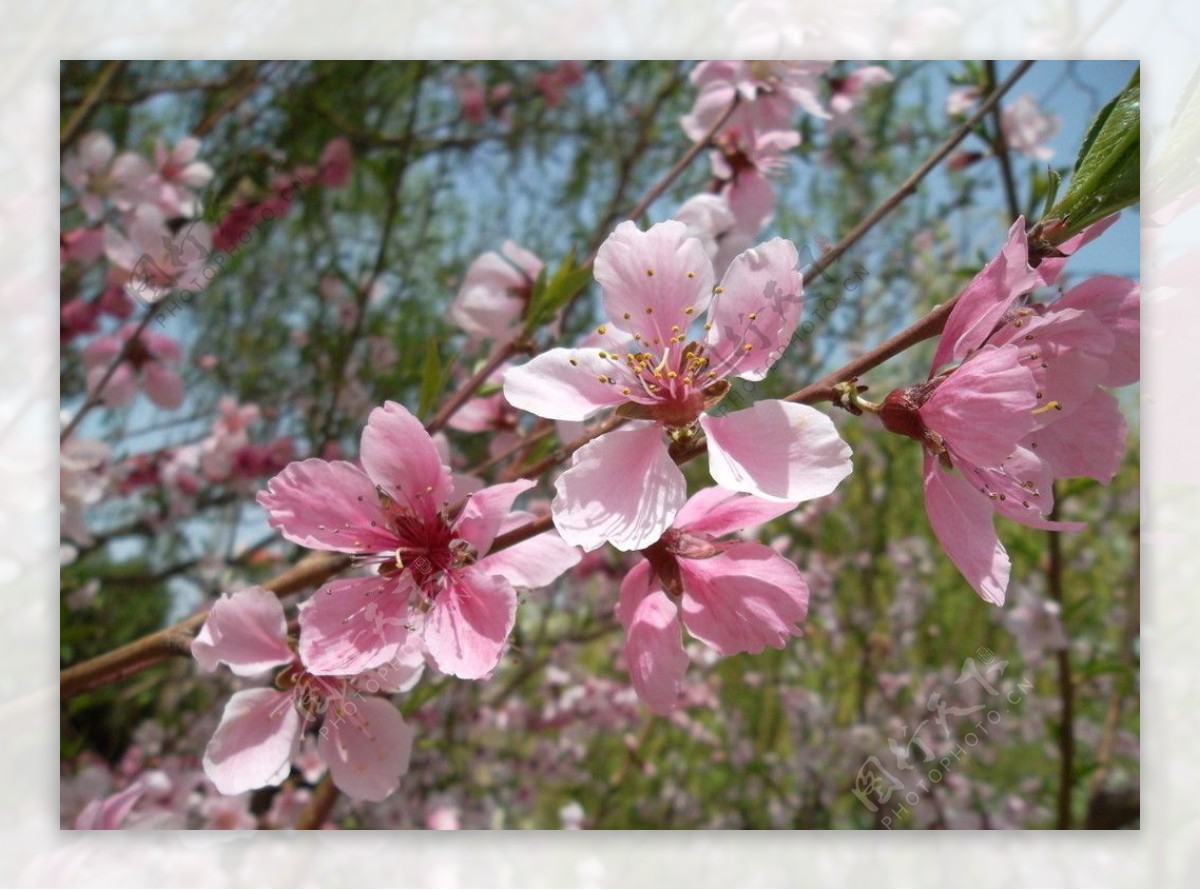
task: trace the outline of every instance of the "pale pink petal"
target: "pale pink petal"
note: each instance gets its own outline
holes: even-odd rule
[[[79,813],[74,824],[76,830],[118,830],[147,789],[139,780],[123,790],[102,799],[92,801]]]
[[[287,642],[287,624],[283,608],[276,595],[260,587],[252,587],[233,594],[225,593],[212,605],[204,625],[191,644],[191,653],[205,671],[213,672],[222,662],[240,676],[252,676],[271,668],[292,662],[294,655]]]
[[[1105,386],[1115,387],[1135,383],[1140,377],[1140,282],[1114,276],[1096,276],[1069,290],[1054,304],[1055,308],[1078,309],[1093,313],[1113,335],[1113,346],[1105,357],[1108,363],[1108,371],[1101,383]]]
[[[671,459],[658,424],[650,421],[635,421],[604,434],[575,452],[569,469],[556,480],[556,496],[552,503],[553,520],[564,542],[593,551],[606,541],[622,551],[639,550],[655,542],[670,525],[686,498],[686,482],[682,473]]]
[[[410,583],[406,577],[372,576],[363,578],[338,579],[325,585],[300,606],[299,618],[300,630],[299,653],[302,662],[313,674],[344,675],[357,674],[384,664],[394,658],[408,637]]]
[[[268,512],[268,523],[292,542],[308,548],[351,553],[388,552],[397,546],[395,533],[388,524],[380,508],[379,496],[375,486],[363,471],[349,462],[309,459],[292,463],[268,482],[266,490],[258,493],[257,502]]]
[[[987,601],[997,605],[1003,605],[1010,572],[1010,561],[995,532],[992,501],[973,487],[962,475],[942,469],[935,458],[927,455],[925,459],[925,506],[933,530],[947,555],[979,595]]]
[[[679,512],[674,522],[674,528],[694,534],[706,534],[715,538],[763,524],[796,508],[797,502],[769,500],[715,486],[703,489],[692,496]]]
[[[151,361],[144,365],[142,369],[144,391],[152,402],[165,409],[176,409],[183,403],[185,393],[183,381],[177,372],[158,362]]]
[[[803,305],[801,275],[797,270],[798,254],[791,242],[777,238],[742,253],[733,259],[711,304],[708,321],[712,326],[707,335],[709,369],[720,377],[737,376],[752,380],[761,380],[769,369],[781,356],[791,340]]]
[[[396,791],[401,776],[407,771],[411,754],[413,735],[396,708],[384,699],[368,696],[347,698],[330,707],[319,732],[318,751],[329,768],[334,784],[351,798],[372,801],[381,801]]]
[[[203,759],[204,772],[222,794],[234,795],[269,785],[278,785],[290,772],[291,753],[301,729],[301,717],[291,702],[289,693],[264,688],[241,691],[231,697],[224,710],[220,724],[206,748]]]
[[[418,420],[402,405],[390,401],[372,411],[362,437],[360,458],[364,469],[371,480],[402,506],[408,507],[419,515],[432,515],[451,497],[453,482],[449,468],[445,466],[432,439]]]
[[[691,634],[724,655],[761,652],[764,647],[782,648],[790,637],[799,635],[798,625],[806,616],[809,596],[807,584],[795,565],[765,545],[747,542],[732,545],[722,553],[707,559],[681,559],[679,563],[684,589],[682,604],[683,624]]]
[[[603,289],[603,307],[613,325],[630,334],[641,333],[647,342],[669,343],[674,325],[684,330],[708,308],[713,284],[712,264],[701,242],[687,234],[687,227],[677,220],[660,223],[643,232],[630,220],[617,227],[600,248],[594,266],[596,279]]]
[[[517,597],[510,584],[501,577],[486,574],[481,570],[471,567],[448,573],[446,585],[435,597],[432,607],[427,614],[422,635],[426,648],[441,672],[464,679],[479,679],[492,671],[498,663],[515,620]]]
[[[980,347],[996,327],[1015,298],[1034,289],[1040,282],[1037,273],[1029,267],[1028,248],[1024,217],[1019,217],[1010,228],[1005,245],[963,291],[950,314],[934,357],[933,368],[935,372],[950,362],[962,360]]]
[[[370,694],[389,694],[408,691],[415,687],[424,671],[426,658],[418,636],[412,635],[406,641],[391,660],[380,666],[356,675],[350,679],[354,689]]]
[[[996,468],[963,467],[963,474],[979,491],[987,493],[994,510],[1007,518],[1033,528],[1061,531],[1077,531],[1085,528],[1085,523],[1079,522],[1052,520],[1048,518],[1053,508],[1053,476],[1047,463],[1033,451],[1019,446]]]
[[[491,554],[477,563],[481,570],[503,577],[515,588],[536,589],[552,583],[564,572],[578,563],[583,558],[580,549],[569,545],[555,532],[546,532]]]
[[[797,502],[830,494],[852,470],[850,447],[842,440],[830,418],[812,407],[775,400],[762,400],[748,408],[721,416],[701,415],[700,423],[708,438],[709,465],[713,480],[725,488],[771,499]]]
[[[1079,233],[1058,246],[1058,250],[1067,255],[1063,257],[1048,257],[1042,260],[1036,270],[1042,284],[1048,285],[1052,284],[1057,280],[1068,261],[1078,250],[1095,239],[1116,222],[1120,215],[1116,213],[1102,219],[1085,228]]]
[[[956,455],[973,464],[988,466],[998,464],[1008,456],[1019,441],[1037,426],[1037,417],[1032,413],[1037,404],[1033,372],[1020,364],[1020,352],[1014,344],[997,347],[989,345],[959,367],[936,389],[918,412],[925,426],[943,436]]]
[[[1073,414],[1032,433],[1024,443],[1047,463],[1056,477],[1088,477],[1106,484],[1111,481],[1120,467],[1126,436],[1126,424],[1115,397],[1103,389],[1098,388]]]
[[[504,396],[513,407],[549,419],[582,422],[601,409],[618,405],[632,399],[621,390],[638,386],[624,364],[600,356],[600,350],[555,348],[542,353],[524,365],[509,369],[504,375]]]
[[[515,481],[490,486],[471,494],[455,524],[456,535],[471,544],[479,556],[487,553],[502,524],[511,511],[513,503],[520,494],[534,487],[536,483],[530,480],[520,479]]]
[[[641,700],[654,712],[661,715],[668,714],[678,706],[680,689],[688,663],[688,657],[683,645],[677,607],[662,590],[654,590],[644,595],[633,605],[624,605],[629,620],[625,623],[627,635],[623,651],[634,689]],[[634,598],[626,593],[627,584],[622,586],[622,602],[627,603]]]
[[[102,402],[109,407],[120,407],[130,403],[137,393],[137,377],[131,365],[127,362],[121,362],[105,382],[102,394]],[[89,392],[96,392],[107,372],[107,368],[97,367],[87,373],[87,383]]]
[[[744,170],[740,170],[725,192],[729,207],[735,222],[735,228],[752,236],[757,235],[770,220],[774,213],[777,198],[773,187],[765,175],[756,169],[750,168]]]

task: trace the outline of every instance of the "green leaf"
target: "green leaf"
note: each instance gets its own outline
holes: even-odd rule
[[[1046,215],[1044,221],[1052,243],[1060,243],[1097,220],[1138,202],[1140,194],[1140,67],[1124,89],[1094,119],[1082,143],[1071,180],[1065,195]],[[1051,226],[1051,220],[1062,222]]]
[[[436,340],[432,339],[427,342],[426,352],[423,364],[420,388],[418,416],[426,416],[431,412],[437,398],[443,387],[444,370]]]
[[[573,252],[567,256],[554,274],[547,279],[545,266],[541,272],[533,287],[528,310],[526,314],[525,333],[531,334],[544,324],[552,320],[559,310],[578,294],[592,280],[592,270],[590,266],[576,267]]]

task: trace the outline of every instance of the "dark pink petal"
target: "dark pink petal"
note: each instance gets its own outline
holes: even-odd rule
[[[271,668],[292,662],[294,655],[287,642],[287,624],[283,608],[276,595],[260,587],[253,587],[231,594],[225,593],[214,603],[203,626],[191,644],[192,655],[205,671],[213,671],[223,662],[237,675],[252,676]]]
[[[1053,284],[1058,278],[1069,259],[1073,255],[1082,247],[1096,238],[1116,222],[1120,214],[1118,213],[1102,219],[1087,227],[1081,232],[1059,245],[1058,250],[1067,255],[1063,257],[1049,257],[1042,260],[1036,270],[1042,284],[1047,285]]]
[[[433,515],[450,498],[453,486],[450,470],[443,463],[434,442],[419,421],[402,405],[390,401],[372,411],[362,437],[360,459],[367,476],[390,497],[419,516]]]
[[[713,286],[712,265],[700,240],[689,236],[683,223],[674,220],[658,224],[643,233],[631,220],[621,223],[599,249],[594,266],[596,280],[602,285],[604,310],[614,326],[630,334],[641,333],[648,343],[668,344],[675,333],[674,326],[686,331],[690,323],[701,316],[708,306]]]
[[[426,663],[426,657],[419,638],[412,634],[400,648],[394,658],[385,664],[356,675],[350,681],[353,687],[359,691],[369,694],[389,694],[408,691],[415,687],[423,673]]]
[[[517,600],[511,585],[501,577],[486,574],[477,568],[468,568],[448,573],[445,587],[438,593],[426,617],[422,635],[426,648],[441,672],[464,679],[479,679],[492,671],[498,663],[515,620]]]
[[[1024,217],[1019,217],[1011,227],[1005,245],[963,291],[949,317],[936,351],[932,367],[934,373],[950,362],[961,361],[983,344],[1016,298],[1040,285],[1039,275],[1028,265],[1028,248]]]
[[[535,589],[550,584],[568,569],[579,563],[582,557],[580,549],[567,544],[557,533],[552,531],[531,538],[491,554],[478,561],[478,568],[490,575],[498,575],[504,578],[515,588]],[[536,519],[532,513],[513,512],[501,527],[502,534]]]
[[[623,551],[639,550],[655,542],[670,525],[686,498],[686,484],[683,474],[671,459],[658,424],[650,421],[634,421],[598,437],[574,453],[570,468],[556,480],[556,496],[552,503],[553,520],[564,542],[592,551],[606,542]]]
[[[927,455],[925,459],[925,506],[933,530],[947,555],[979,595],[987,601],[997,605],[1003,605],[1010,572],[1010,561],[995,532],[992,501],[976,489],[962,475],[944,470],[935,459]]]
[[[688,657],[683,645],[677,607],[662,590],[654,590],[642,597],[634,606],[628,607],[627,636],[623,651],[634,689],[641,700],[654,712],[661,715],[668,714],[678,706],[680,689],[688,663]],[[622,603],[627,600],[623,584]]]
[[[1112,276],[1097,276],[1073,288],[1054,304],[1055,308],[1084,310],[1094,314],[1113,335],[1113,344],[1105,357],[1108,363],[1108,371],[1101,384],[1112,387],[1128,385],[1140,379],[1140,283],[1129,279]]]
[[[356,696],[344,699],[331,706],[319,731],[318,752],[329,768],[334,784],[351,798],[372,801],[382,801],[396,790],[401,776],[407,771],[411,754],[413,734],[395,707],[384,699],[368,696]]]
[[[401,577],[376,576],[335,580],[325,585],[300,607],[300,631],[299,654],[304,665],[314,674],[335,675],[357,674],[389,662],[407,640],[409,616],[408,605],[411,583],[406,575]]]
[[[205,750],[203,761],[204,772],[222,794],[234,795],[269,785],[278,785],[291,770],[291,753],[301,729],[301,719],[287,693],[265,688],[241,691],[231,697],[224,710],[220,724]]]
[[[153,403],[165,409],[174,409],[179,407],[185,398],[184,384],[177,372],[158,362],[150,361],[142,369],[144,390]]]
[[[748,408],[719,417],[702,414],[700,422],[708,438],[709,465],[713,479],[725,488],[777,500],[797,502],[829,494],[851,471],[851,449],[840,437],[833,423],[828,417],[812,407],[775,400],[762,400]]]
[[[1098,387],[1089,398],[1069,416],[1036,431],[1028,437],[1025,445],[1045,461],[1057,478],[1087,477],[1108,484],[1119,470],[1127,433],[1126,425],[1115,396]]]
[[[1061,531],[1078,531],[1085,527],[1085,523],[1053,520],[1048,518],[1053,508],[1053,476],[1047,463],[1034,452],[1019,446],[996,468],[964,468],[964,476],[990,498],[994,510],[1007,518],[1033,528]]]
[[[267,489],[258,494],[257,501],[268,512],[268,522],[289,540],[304,547],[350,553],[374,553],[392,551],[397,545],[396,535],[381,512],[377,489],[364,472],[349,462],[311,459],[292,463],[268,482]]]
[[[1037,405],[1036,390],[1033,373],[1020,363],[1020,352],[1014,344],[996,348],[989,345],[965,362],[942,383],[918,411],[926,427],[941,435],[957,456],[972,464],[984,466],[997,465],[1009,455],[1018,442],[1038,425],[1033,410]]]
[[[520,479],[512,482],[493,485],[475,492],[468,499],[455,524],[455,531],[458,536],[472,545],[479,556],[487,554],[501,526],[511,511],[513,503],[520,494],[534,487],[536,483],[530,480]]]
[[[121,407],[132,401],[137,392],[137,377],[131,365],[126,362],[121,362],[103,385],[102,402],[109,407]],[[97,392],[108,368],[96,367],[87,373],[87,384],[90,392]]]
[[[710,306],[708,322],[714,326],[707,333],[709,366],[719,377],[736,376],[751,380],[761,380],[772,365],[780,358],[790,342],[802,309],[802,277],[797,270],[798,254],[791,242],[777,238],[741,253],[733,259]]]
[[[623,394],[623,388],[645,395],[641,386],[623,364],[600,356],[599,350],[589,348],[577,349],[555,348],[539,355],[524,365],[509,369],[504,376],[504,396],[513,407],[549,419],[582,422],[601,409],[618,405],[633,400],[633,395]]]
[[[674,527],[682,531],[697,534],[706,534],[717,537],[741,531],[767,522],[796,508],[797,502],[766,500],[747,494],[735,492],[718,486],[712,486],[698,492],[692,496],[676,516]]]
[[[761,652],[764,647],[782,648],[790,637],[799,635],[798,625],[806,617],[809,594],[806,582],[795,565],[764,544],[740,543],[709,559],[679,561],[684,587],[682,604],[683,624],[691,634],[724,655]]]

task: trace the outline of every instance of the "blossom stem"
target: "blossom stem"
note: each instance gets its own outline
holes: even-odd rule
[[[172,656],[189,655],[192,639],[207,619],[207,610],[99,656],[60,671],[60,700],[65,700],[137,673]],[[309,556],[276,577],[262,584],[265,588],[283,596],[320,584],[350,564],[345,555],[321,553]]]
[[[333,783],[331,775],[327,772],[321,780],[314,791],[313,796],[306,809],[301,813],[294,827],[297,830],[319,830],[328,819],[334,805],[338,799],[339,793],[337,786]]]
[[[110,363],[94,388],[88,392],[84,402],[60,434],[60,444],[66,441],[83,419],[100,401],[105,388],[118,368],[130,355],[155,313],[155,304],[150,304],[134,332],[124,342],[121,349]]]

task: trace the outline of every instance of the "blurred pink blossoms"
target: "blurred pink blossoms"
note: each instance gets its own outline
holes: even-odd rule
[[[327,674],[355,674],[390,661],[415,630],[441,672],[468,679],[482,678],[497,665],[515,618],[517,599],[513,586],[535,588],[549,584],[579,560],[580,554],[551,531],[488,555],[497,535],[523,524],[528,517],[511,509],[517,497],[535,484],[524,479],[474,491],[454,516],[449,509],[467,493],[455,490],[455,480],[429,434],[403,406],[390,402],[372,412],[362,438],[361,468],[349,462],[314,459],[293,463],[270,481],[257,500],[268,512],[269,522],[288,539],[305,547],[355,554],[359,564],[376,564],[380,574],[330,581],[301,607],[301,657],[312,670]]]
[[[622,583],[617,615],[627,633],[624,653],[637,695],[656,713],[667,714],[679,705],[682,680],[689,660],[682,643],[681,628],[722,655],[761,652],[766,645],[781,649],[789,637],[800,634],[796,625],[806,618],[809,588],[795,565],[764,544],[735,539],[723,542],[716,539],[771,520],[797,507],[795,502],[770,501],[712,486],[695,494],[680,510],[673,524],[654,545],[643,550],[647,559],[636,564]]]
[[[684,223],[669,220],[642,233],[631,221],[621,224],[602,246],[594,263],[612,333],[606,348],[553,348],[505,374],[504,394],[513,406],[551,420],[582,421],[603,408],[615,407],[631,420],[575,451],[570,468],[558,477],[552,511],[554,522],[565,542],[591,550],[609,542],[622,551],[638,550],[653,544],[667,530],[686,498],[685,478],[668,453],[667,433],[678,440],[702,429],[707,436],[709,467],[715,481],[729,489],[780,501],[800,501],[829,494],[851,470],[850,451],[827,416],[808,406],[769,399],[720,417],[704,413],[730,390],[729,376],[760,381],[786,348],[800,315],[802,285],[795,246],[778,238],[738,255],[715,289],[712,264],[700,240],[688,236]],[[688,330],[707,309],[704,333],[690,340]],[[609,325],[601,325],[598,334],[609,335]]]
[[[1031,264],[1023,217],[1014,222],[1004,248],[965,289],[945,325],[928,382],[892,391],[879,412],[886,429],[921,441],[925,448],[925,499],[930,523],[947,554],[984,600],[1003,604],[1011,562],[993,527],[994,512],[1035,528],[1075,530],[1082,524],[1051,521],[1052,483],[1056,477],[1086,476],[1107,483],[1116,474],[1124,448],[1126,426],[1116,400],[1105,388],[1135,383],[1139,375],[1139,284],[1128,279],[1100,275],[1073,288],[1050,304],[1028,301],[1030,292],[1057,279],[1066,257],[1043,258],[1036,270]],[[1066,256],[1098,234],[1113,221],[1107,218],[1060,246]]]

